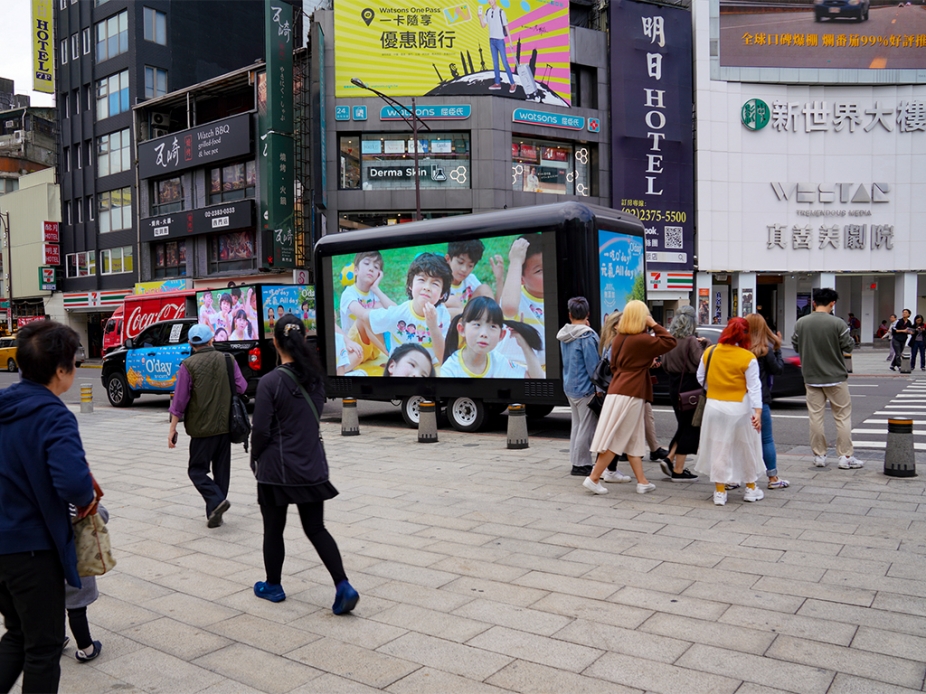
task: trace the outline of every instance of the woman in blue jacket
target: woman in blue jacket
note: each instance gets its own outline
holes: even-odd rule
[[[78,517],[87,515],[96,503],[95,487],[82,447],[76,419],[59,397],[73,386],[78,336],[71,328],[48,320],[32,322],[17,333],[17,358],[22,380],[0,392],[0,509],[0,608],[7,630],[0,641],[0,692],[8,692],[22,673],[22,692],[57,692],[60,675],[60,657],[65,636],[65,583],[80,588],[69,504],[78,507]]]
[[[251,466],[258,482],[258,500],[264,523],[263,553],[267,579],[254,585],[255,595],[275,603],[286,599],[281,580],[285,549],[283,536],[289,503],[297,506],[304,531],[328,570],[336,587],[336,596],[332,609],[335,614],[349,613],[358,602],[359,596],[347,579],[336,542],[324,526],[323,517],[324,502],[339,494],[328,478],[328,465],[321,438],[319,417],[325,401],[323,378],[316,358],[305,342],[305,330],[302,321],[290,313],[275,322],[273,341],[282,365],[262,378],[258,386],[254,407],[251,446]]]

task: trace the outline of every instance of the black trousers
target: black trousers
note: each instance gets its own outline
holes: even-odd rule
[[[65,592],[64,573],[56,550],[43,550],[39,551],[0,555],[0,608],[7,630],[0,641],[0,693],[8,693],[22,672],[22,690],[24,694],[57,692],[60,678],[60,659],[65,633]]]
[[[82,650],[89,648],[93,643],[88,620],[86,607],[67,609],[68,622],[72,634],[73,634],[77,647]]]
[[[339,550],[335,541],[325,527],[323,519],[323,502],[306,502],[297,505],[304,532],[313,545],[320,558],[329,572],[335,585],[347,579]],[[288,505],[276,506],[262,504],[260,507],[264,524],[263,550],[267,582],[275,585],[281,583],[282,568],[285,556],[285,548],[283,534],[286,525]]]
[[[190,455],[188,473],[190,479],[205,501],[207,517],[227,496],[230,482],[231,443],[228,433],[214,436],[190,438]],[[212,478],[209,477],[211,467]]]
[[[895,354],[894,360],[892,362],[892,367],[900,367],[902,362],[902,356],[908,336],[907,334],[903,334],[896,337],[892,338],[892,344]]]

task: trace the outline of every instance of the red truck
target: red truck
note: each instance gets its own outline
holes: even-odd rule
[[[105,323],[102,352],[104,356],[113,350],[121,347],[126,339],[135,338],[147,327],[155,322],[185,317],[187,299],[195,300],[195,291],[190,290],[127,296],[124,302]]]

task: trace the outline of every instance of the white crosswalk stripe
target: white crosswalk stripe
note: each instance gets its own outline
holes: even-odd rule
[[[862,449],[882,449],[886,448],[888,418],[901,418],[913,420],[913,437],[926,437],[926,380],[917,380],[909,385],[880,410],[876,411],[858,427],[852,430],[854,448]],[[914,450],[926,450],[926,442],[915,441]]]

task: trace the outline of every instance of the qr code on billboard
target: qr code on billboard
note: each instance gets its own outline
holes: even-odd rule
[[[664,249],[683,249],[683,228],[678,226],[666,226],[664,230]]]

